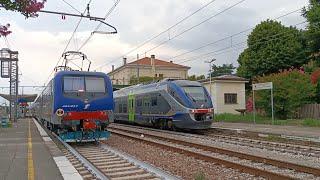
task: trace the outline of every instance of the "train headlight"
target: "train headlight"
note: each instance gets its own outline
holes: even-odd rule
[[[57,109],[56,114],[56,115],[60,117],[64,115],[64,110],[62,109]]]

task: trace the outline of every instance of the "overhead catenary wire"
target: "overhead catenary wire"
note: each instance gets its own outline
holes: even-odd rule
[[[106,14],[104,18],[105,19],[107,19],[112,12],[116,7],[120,1],[121,0],[117,0],[114,4],[109,10]],[[79,51],[89,42],[93,35],[93,33],[91,33],[81,46],[78,48],[78,52]],[[101,21],[96,27],[93,32],[96,31],[101,27],[102,23]]]
[[[61,0],[74,10],[79,13],[82,14],[82,13],[71,4],[66,1],[67,0]]]
[[[149,52],[155,49],[160,47],[161,46],[178,37],[193,29],[210,20],[215,17],[216,17],[225,12],[242,3],[247,0],[241,0],[230,6],[209,17],[197,24],[192,26],[189,28],[179,33],[172,37],[169,38],[171,39],[166,40],[159,44],[151,48],[144,52],[144,54]],[[113,60],[98,67],[95,70],[103,67],[110,64],[120,58],[116,58],[118,59]],[[122,57],[121,55],[120,59]],[[141,55],[140,53],[139,55]]]
[[[67,43],[67,44],[64,49],[62,53],[62,54],[65,53],[68,47],[76,32],[79,27],[80,24],[83,18],[81,16],[72,34]],[[46,84],[49,80],[51,76],[54,72],[54,70],[52,70],[50,74],[46,80],[45,83]],[[62,58],[62,57],[61,55],[55,66],[56,67],[58,66]],[[86,8],[82,14],[85,14],[87,10],[87,6]],[[93,0],[89,0],[89,2],[87,4],[89,5],[92,1]]]
[[[167,40],[151,48],[144,52],[145,53],[147,53],[159,47],[176,38],[197,27],[206,22],[212,19],[213,18],[218,16],[229,10],[238,5],[242,3],[247,0],[241,0],[232,5],[222,10],[217,13],[216,13],[208,18],[207,18],[199,23],[179,33]]]
[[[214,41],[201,46],[191,50],[181,53],[170,58],[169,60],[171,60],[178,57],[191,53],[209,46],[213,45],[222,41],[224,41],[239,35],[249,31],[255,28],[253,27],[246,29],[239,32],[233,34]],[[301,8],[294,10],[282,15],[275,18],[273,18],[273,20],[277,20],[292,14],[302,10],[304,8]]]
[[[253,29],[255,27],[251,27],[251,28],[246,29],[231,35],[209,43],[194,49],[188,51],[177,55],[169,59],[172,60],[174,58],[190,53],[201,49],[208,46],[224,41],[236,36],[244,33],[248,31]],[[287,16],[300,11],[304,8],[300,8],[295,10],[294,10],[284,14],[277,17],[273,18],[275,20],[280,19]],[[116,59],[114,60],[109,62],[102,65],[95,69],[98,69],[103,67],[109,64],[110,64],[116,60],[118,59]],[[162,44],[155,46],[154,49],[160,47]],[[301,23],[299,23],[295,25],[299,25]],[[228,48],[232,48],[232,44],[231,43],[231,47]],[[216,52],[214,51],[210,53],[213,54],[211,53]],[[164,42],[166,43],[168,40]],[[170,40],[173,38],[169,39]],[[178,33],[177,35],[179,35]],[[133,59],[135,59],[134,57]]]
[[[192,61],[205,56],[212,55],[218,55],[214,53],[218,53],[218,52],[230,49],[232,50],[232,48],[240,45],[243,44],[247,43],[247,41],[243,41],[243,42],[238,43],[231,46],[231,45],[228,46],[218,50],[216,50],[199,55],[190,58],[180,59],[181,60],[185,60],[178,63],[183,63]],[[271,38],[273,39],[263,40],[257,40],[252,42],[252,45],[255,45],[268,42],[271,41],[273,41],[283,37],[278,37],[277,36],[285,34],[287,34],[287,32],[283,32],[281,33],[273,34],[273,35],[265,37],[266,38]],[[296,26],[301,25],[307,23],[307,21],[303,21],[293,25],[291,26]],[[289,34],[285,36],[284,37],[291,36],[291,34]],[[220,53],[218,54],[222,54],[224,53]],[[277,38],[272,38],[275,37]]]
[[[134,51],[142,47],[148,43],[152,41],[160,36],[165,33],[169,31],[173,28],[177,26],[188,19],[196,14],[202,10],[207,7],[211,4],[217,0],[212,0],[210,1],[199,8],[198,9],[187,16],[183,18],[179,21],[172,25],[166,29],[162,31],[156,35],[150,38],[134,48],[130,50],[124,54],[117,58],[118,59],[129,54]],[[101,67],[96,68],[98,69]]]

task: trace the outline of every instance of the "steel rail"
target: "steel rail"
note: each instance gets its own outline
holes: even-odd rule
[[[60,137],[55,134],[53,134],[67,149],[68,150],[82,163],[84,164],[84,167],[88,169],[97,179],[104,180],[108,180],[109,178],[102,172],[97,168],[90,162],[84,157],[79,153],[72,147],[61,139]]]
[[[152,165],[146,163],[135,158],[130,155],[123,152],[121,152],[111,147],[106,144],[100,145],[101,148],[114,153],[122,157],[130,162],[131,162],[136,165],[142,168],[147,170],[149,172],[153,173],[158,176],[162,178],[160,179],[171,180],[182,180],[177,177],[170,174],[160,169],[155,167]]]
[[[121,131],[113,130],[109,130],[113,133],[123,137],[130,138],[136,140],[142,141],[148,144],[156,146],[183,154],[194,157],[194,158],[202,160],[209,162],[216,163],[227,166],[228,167],[240,170],[240,171],[258,176],[261,176],[270,179],[294,179],[294,178],[284,175],[268,171],[253,167],[234,162],[222,159],[199,152],[195,152],[191,150],[180,147],[179,147],[165,143],[147,138],[148,137],[142,137],[125,132]]]
[[[190,146],[202,149],[206,151],[210,151],[212,152],[225,154],[227,155],[239,157],[239,158],[251,160],[257,162],[266,163],[275,166],[285,168],[293,169],[300,172],[304,172],[320,176],[320,169],[308,166],[301,165],[292,163],[290,162],[286,162],[269,158],[262,157],[249,154],[230,150],[202,144],[173,138],[171,137],[163,137],[158,135],[150,134],[146,134],[149,136],[154,138],[158,138],[164,140],[168,140],[175,143],[181,144],[186,146]],[[133,131],[128,130],[131,132]],[[135,132],[138,133],[140,132]]]
[[[240,158],[254,161],[255,162],[259,162],[283,168],[293,169],[299,172],[304,172],[312,174],[319,176],[320,174],[320,169],[312,167],[301,165],[296,164],[268,158],[262,157],[257,156],[240,152],[230,150],[202,144],[178,139],[170,137],[164,137],[144,132],[143,135],[147,136],[160,139],[166,141],[168,141],[186,146],[188,146],[198,148],[203,150],[206,151],[223,154]],[[119,130],[131,133],[141,134],[141,132],[132,132],[132,130],[124,130],[120,128],[121,129]],[[110,128],[119,129],[119,128],[113,127],[108,127]],[[111,132],[113,131],[112,129]]]

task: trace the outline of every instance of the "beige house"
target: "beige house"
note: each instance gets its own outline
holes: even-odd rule
[[[127,61],[125,57],[123,60],[123,65],[118,68],[114,69],[114,66],[112,66],[112,71],[108,73],[109,76],[112,80],[114,85],[129,85],[130,79],[133,77],[141,77],[145,76],[149,77],[166,78],[171,78],[186,79],[188,75],[188,70],[191,68],[189,67],[173,63],[172,61],[169,62],[167,61],[156,59],[154,55],[151,55],[151,57],[145,57],[143,58],[130,63],[127,63]]]
[[[210,86],[210,80],[208,79],[200,81],[206,88],[211,95],[212,101],[214,105],[215,112],[216,114],[227,113],[237,114],[241,113],[238,111],[244,110],[246,107],[245,94],[245,85],[248,81],[245,79],[237,76],[231,75],[221,75],[223,76],[213,77],[211,81],[211,89]]]

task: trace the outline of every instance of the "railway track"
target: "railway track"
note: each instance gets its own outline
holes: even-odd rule
[[[288,153],[294,155],[304,156],[309,157],[320,158],[320,148],[316,147],[286,143],[275,142],[262,140],[253,139],[233,136],[225,135],[219,135],[215,134],[209,130],[209,132],[202,132],[201,135],[192,133],[185,133],[181,132],[167,131],[156,129],[143,127],[135,126],[136,129],[147,130],[158,132],[165,132],[168,134],[177,135],[189,138],[194,138],[198,139],[202,141],[211,141],[215,142],[241,146],[261,149],[263,150],[276,151],[280,153]],[[116,126],[131,127],[130,125],[116,124]]]
[[[205,144],[200,141],[197,142],[193,140],[186,138],[179,137],[170,135],[165,132],[166,134],[149,130],[133,128],[128,126],[112,125],[108,129],[114,134],[137,140],[143,141],[147,143],[174,151],[192,156],[196,158],[215,163],[221,164],[241,171],[270,179],[320,179],[320,169],[316,168],[268,158],[242,153],[237,151],[219,148]]]
[[[124,153],[118,151],[102,143],[96,144],[80,144],[70,145],[62,141],[58,138],[65,147],[64,154],[65,152],[66,156],[78,171],[81,176],[85,179],[99,179],[103,180],[107,179],[116,180],[133,180],[144,179],[148,180],[175,179],[179,179],[167,173],[148,164],[142,162]]]
[[[298,145],[286,143],[282,143],[269,141],[253,139],[239,137],[223,135],[216,135],[212,133],[208,133],[210,134],[204,134],[209,137],[208,138],[208,139],[215,140],[226,143],[245,146],[257,148],[270,150],[273,151],[285,152],[290,153],[296,155],[300,155],[310,157],[320,158],[320,148],[316,147],[302,145]]]

